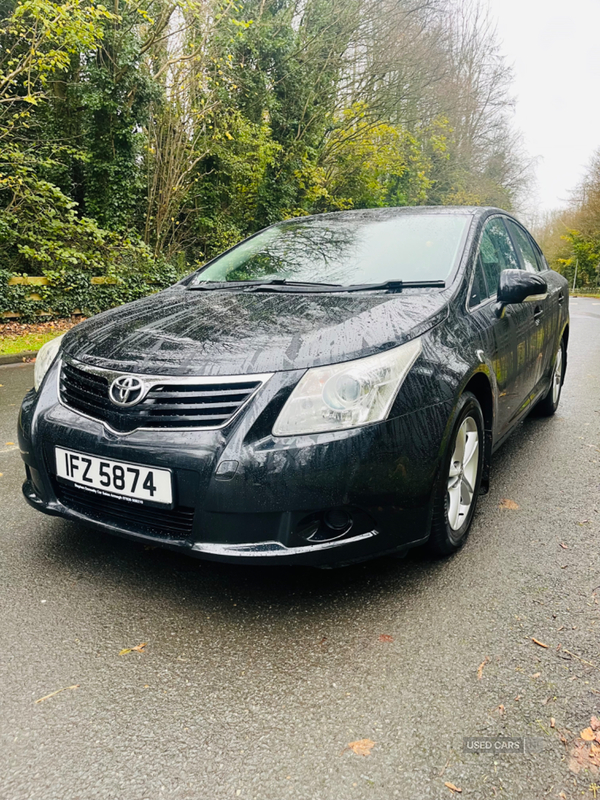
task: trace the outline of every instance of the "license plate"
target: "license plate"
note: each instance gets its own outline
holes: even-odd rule
[[[172,504],[172,476],[170,471],[133,463],[112,460],[55,447],[57,474],[60,477],[94,493],[107,496],[117,496],[138,503]]]

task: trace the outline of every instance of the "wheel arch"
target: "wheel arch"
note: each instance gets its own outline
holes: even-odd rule
[[[467,382],[462,391],[463,392],[468,391],[475,395],[482,409],[485,425],[486,433],[493,430],[494,414],[494,397],[489,377],[485,372],[479,371],[472,376]]]
[[[459,401],[465,392],[471,392],[478,401],[482,410],[484,422],[484,455],[482,476],[480,492],[486,494],[489,488],[489,479],[493,442],[494,423],[496,403],[491,376],[487,364],[482,364],[480,368],[464,375],[456,392],[454,405],[448,418],[445,430],[440,445],[438,461],[440,466],[452,431],[456,417],[456,412]],[[439,472],[436,484],[439,479]]]
[[[441,448],[438,473],[432,498],[432,518],[429,545],[436,554],[448,555],[450,551],[440,544],[440,503],[447,490],[447,473],[445,467],[452,461],[447,449],[452,443],[452,434],[466,409],[473,415],[473,399],[477,401],[480,407],[483,420],[484,435],[481,477],[479,484],[479,490],[475,489],[475,494],[487,493],[489,485],[489,469],[494,411],[494,402],[492,386],[489,377],[484,370],[478,370],[466,378],[456,396],[455,404],[449,417]]]
[[[469,392],[475,396],[481,407],[484,420],[484,455],[481,485],[480,493],[487,493],[489,489],[489,480],[493,441],[495,405],[494,394],[490,377],[485,370],[479,370],[470,376],[466,381],[459,395]]]
[[[562,379],[563,385],[567,368],[568,360],[568,346],[570,331],[570,324],[568,320],[564,326],[560,340],[562,343],[563,339],[565,344],[564,353],[564,359]]]

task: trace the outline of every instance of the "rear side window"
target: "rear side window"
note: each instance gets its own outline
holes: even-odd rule
[[[511,220],[507,220],[506,222],[522,258],[523,265],[526,270],[532,272],[536,272],[540,270],[541,266],[539,261],[537,252],[528,234]]]
[[[479,255],[488,291],[488,296],[495,294],[497,290],[500,273],[506,269],[519,269],[520,267],[517,256],[507,230],[502,219],[494,218],[488,222],[481,237]]]

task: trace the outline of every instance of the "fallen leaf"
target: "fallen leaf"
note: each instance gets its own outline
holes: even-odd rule
[[[551,728],[555,728],[555,720],[556,719],[552,718],[550,720],[550,726]]]
[[[371,754],[371,749],[375,746],[375,742],[369,739],[364,739],[349,743],[347,747],[352,750],[355,754],[363,756],[367,756]]]
[[[596,716],[592,716],[590,722],[590,726],[592,730],[596,731],[600,730],[600,720]]]
[[[489,663],[490,658],[486,656],[484,660],[479,666],[477,672],[478,681],[482,679],[483,670],[486,664]]]
[[[504,509],[513,510],[519,510],[519,505],[512,500],[506,498],[502,498],[499,507]]]
[[[14,444],[15,443],[11,441],[4,443],[8,446],[13,446]]]
[[[562,800],[567,800],[567,797],[564,791],[563,791],[557,796]]]
[[[531,640],[537,645],[543,648],[547,648],[546,649],[550,646],[546,644],[545,644],[533,637],[531,637]]]
[[[564,549],[569,549],[567,544],[561,542],[559,546]]]
[[[500,715],[502,715],[505,713],[505,709],[504,705],[500,704],[495,710],[499,711]]]
[[[589,727],[581,731],[580,736],[584,741],[594,741],[595,739],[595,734],[591,727]]]
[[[34,701],[37,705],[38,704],[62,692],[66,690],[73,690],[79,688],[79,685],[73,685],[64,687]]]
[[[519,694],[514,699],[515,702],[518,702],[523,696]]]
[[[454,793],[462,793],[462,788],[460,788],[449,782],[445,782],[444,785],[448,788]]]
[[[394,641],[393,637],[390,635],[385,634],[381,634],[379,637],[379,641],[383,643],[389,643]]]
[[[137,652],[142,653],[147,643],[145,642],[131,648],[123,648],[119,653],[119,655],[124,655],[133,652]]]
[[[529,677],[533,678],[537,678],[541,676],[541,672],[536,672]]]
[[[579,740],[574,745],[569,754],[570,758],[568,766],[571,771],[577,774],[581,769],[588,770],[594,775],[598,774],[600,770],[600,748],[597,752],[594,745],[588,746],[588,742]]]

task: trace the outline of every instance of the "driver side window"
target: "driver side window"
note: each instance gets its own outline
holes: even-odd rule
[[[501,218],[494,218],[487,223],[481,237],[472,290],[468,305],[472,307],[495,295],[497,291],[500,273],[506,269],[519,269],[519,262],[505,225]]]

